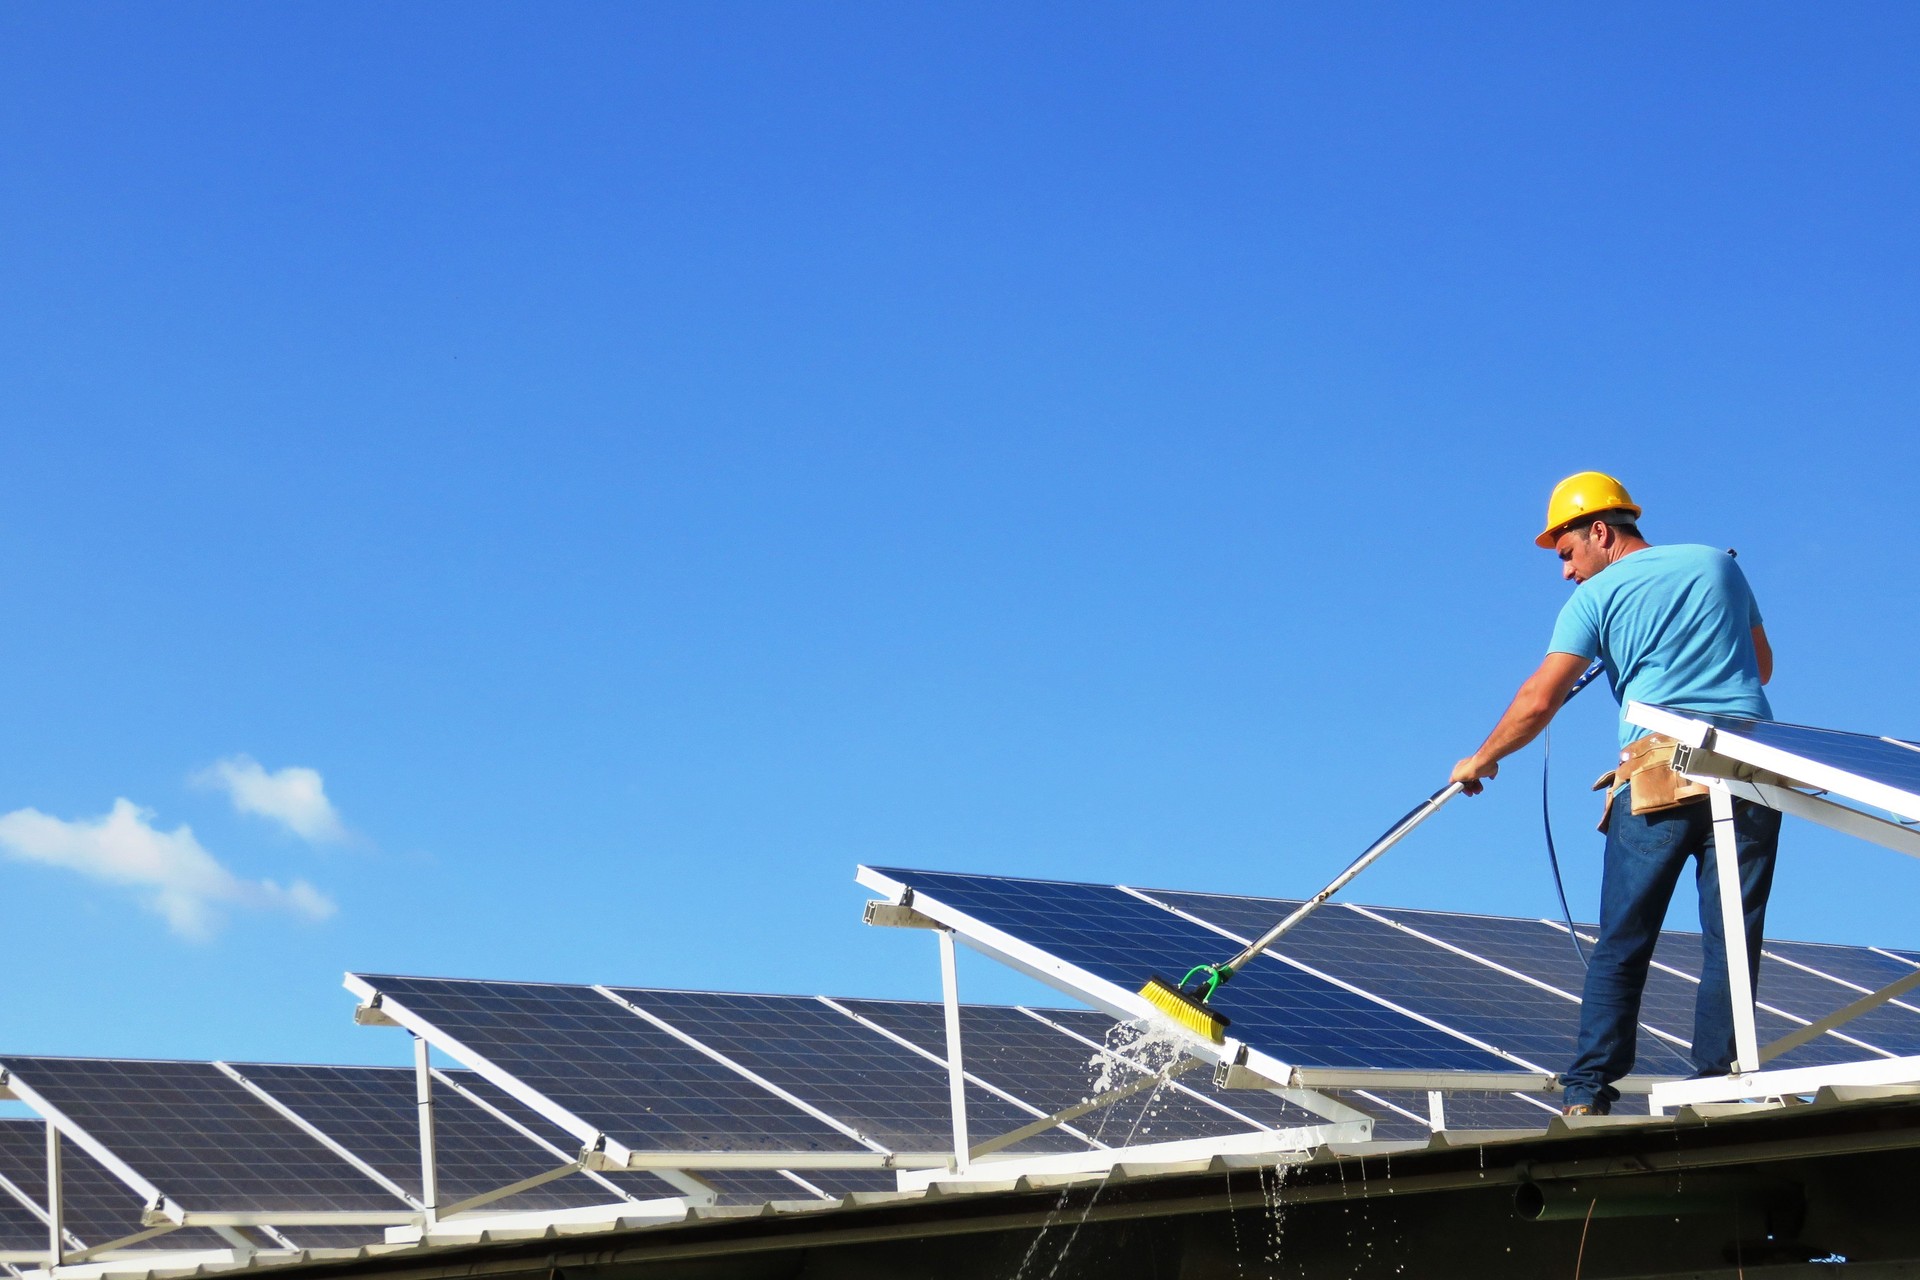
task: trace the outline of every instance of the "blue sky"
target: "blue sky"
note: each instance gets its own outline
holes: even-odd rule
[[[21,5],[1,15],[0,580],[13,604],[0,640],[0,815],[32,811],[68,835],[119,811],[129,857],[204,854],[193,908],[43,861],[0,857],[10,936],[4,1044],[17,1051],[401,1061],[399,1037],[350,1027],[342,969],[925,997],[936,990],[931,943],[859,926],[858,861],[1288,895],[1314,890],[1474,746],[1541,651],[1565,588],[1531,540],[1553,481],[1588,466],[1617,471],[1645,506],[1649,537],[1736,546],[1770,621],[1781,718],[1920,737],[1910,658],[1920,276],[1920,13],[1905,5],[1558,6],[736,5]],[[1451,807],[1353,888],[1361,901],[1540,916],[1555,911],[1539,835],[1537,747],[1479,799]],[[1772,918],[1779,935],[1911,945],[1920,866],[1790,824]],[[1556,751],[1559,834],[1576,908],[1591,912],[1599,871],[1588,780],[1610,760],[1612,706],[1596,691],[1562,717]],[[1027,987],[975,960],[970,995],[1028,999]],[[268,812],[240,813],[220,771],[252,781]]]

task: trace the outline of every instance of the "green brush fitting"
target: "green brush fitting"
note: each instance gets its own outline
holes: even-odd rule
[[[1202,990],[1191,993],[1202,1003],[1209,1001],[1217,990],[1232,976],[1233,971],[1230,965],[1203,964],[1191,968],[1182,980],[1181,985],[1183,991],[1192,983],[1196,974],[1205,974]]]

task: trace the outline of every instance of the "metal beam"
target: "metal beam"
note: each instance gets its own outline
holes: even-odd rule
[[[965,1170],[972,1152],[969,1137],[957,970],[957,959],[953,931],[942,928],[936,933],[941,971],[951,1126],[955,1168]]]
[[[139,1232],[100,1244],[93,1245],[88,1249],[71,1249],[65,1258],[66,1263],[80,1263],[112,1253],[118,1253],[145,1240],[153,1240],[158,1236],[168,1236],[181,1228],[172,1222],[159,1226],[148,1226],[144,1232]]]
[[[969,1157],[976,1158],[999,1151],[1085,1115],[1106,1108],[1146,1090],[1167,1084],[1176,1076],[1203,1064],[1198,1059],[1189,1057],[1169,1066],[1160,1073],[1143,1077],[974,1146],[969,1151]]]
[[[1760,1050],[1759,1059],[1764,1064],[1836,1027],[1885,1004],[1920,985],[1920,968],[1893,983],[1854,1002],[1769,1044]]]
[[[307,1226],[402,1226],[417,1223],[421,1215],[415,1211],[312,1210],[308,1211],[268,1210],[264,1211],[184,1211],[180,1227],[250,1227],[271,1226],[284,1227]]]
[[[425,1226],[430,1232],[435,1224],[450,1217],[537,1187],[581,1171],[585,1160],[576,1160],[497,1189],[464,1199],[426,1216]],[[634,1203],[629,1197],[628,1203]]]
[[[952,1158],[949,1152],[922,1153],[902,1152],[831,1152],[790,1150],[758,1152],[711,1152],[688,1151],[628,1152],[623,1163],[595,1158],[591,1168],[663,1171],[671,1170],[786,1169],[850,1170],[863,1169],[887,1170],[949,1168]]]
[[[49,1234],[49,1265],[60,1266],[64,1260],[65,1249],[64,1232],[64,1211],[63,1164],[59,1129],[50,1120],[45,1122],[46,1170],[48,1197],[47,1225]]]
[[[1655,1110],[1701,1102],[1725,1102],[1815,1094],[1822,1086],[1907,1084],[1920,1081],[1920,1055],[1798,1068],[1759,1071],[1700,1079],[1670,1080],[1655,1086],[1651,1093],[1651,1104]]]
[[[1738,843],[1733,796],[1723,779],[1709,783],[1714,859],[1723,930],[1723,943],[1736,1045],[1735,1072],[1752,1071],[1760,1066],[1742,887],[1738,868]]]
[[[1840,833],[1862,839],[1910,857],[1920,858],[1920,830],[1881,818],[1816,795],[1811,795],[1780,783],[1761,779],[1727,778],[1727,784],[1736,796],[1827,827]],[[1712,763],[1701,763],[1703,757],[1711,757],[1713,753],[1695,752],[1690,765],[1683,771],[1694,777],[1712,777],[1715,773],[1702,771],[1726,767]]]
[[[1550,1073],[1492,1072],[1350,1068],[1300,1068],[1293,1069],[1288,1083],[1296,1087],[1315,1089],[1340,1088],[1363,1088],[1379,1090],[1528,1092],[1549,1093],[1559,1088],[1557,1075]],[[1622,1082],[1615,1082],[1615,1087],[1620,1089]]]
[[[1099,1174],[1123,1164],[1192,1164],[1203,1166],[1220,1156],[1244,1155],[1284,1162],[1290,1157],[1304,1161],[1312,1150],[1332,1143],[1366,1141],[1370,1127],[1350,1122],[1144,1144],[1135,1147],[1079,1152],[992,1158],[976,1161],[966,1172],[933,1171],[903,1173],[899,1179],[901,1190],[922,1189],[943,1182],[1010,1182],[1022,1178]]]
[[[917,911],[908,902],[896,903],[874,900],[865,904],[862,923],[877,927],[926,929],[939,929],[943,927],[939,923]]]
[[[430,1046],[425,1038],[416,1035],[412,1037],[420,1160],[424,1226],[429,1232],[439,1216],[439,1196],[433,1090],[433,1076],[430,1058]]]

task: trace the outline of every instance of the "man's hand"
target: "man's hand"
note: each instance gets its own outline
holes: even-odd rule
[[[1479,756],[1475,755],[1463,759],[1457,763],[1450,777],[1451,782],[1460,783],[1465,794],[1478,795],[1483,789],[1482,779],[1493,779],[1498,773],[1498,762],[1482,762]]]

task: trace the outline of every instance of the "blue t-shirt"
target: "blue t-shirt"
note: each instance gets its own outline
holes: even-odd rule
[[[1654,546],[1627,555],[1577,587],[1556,620],[1549,651],[1602,660],[1616,699],[1698,711],[1771,719],[1773,714],[1762,687],[1751,632],[1763,620],[1747,581],[1733,557],[1716,548],[1697,545]],[[1621,719],[1622,745],[1648,732]]]

